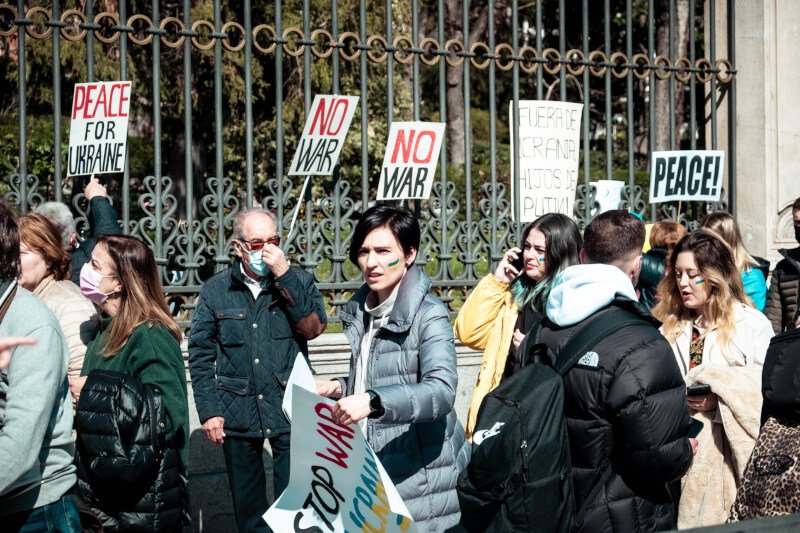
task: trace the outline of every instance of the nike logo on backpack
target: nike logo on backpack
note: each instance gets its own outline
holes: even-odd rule
[[[498,435],[502,426],[506,424],[501,422],[496,422],[490,429],[486,430],[481,430],[474,433],[473,438],[473,442],[475,445],[479,445],[487,439],[494,436]]]

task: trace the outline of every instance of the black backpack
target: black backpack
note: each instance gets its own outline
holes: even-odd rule
[[[586,510],[596,498],[611,473],[610,464],[606,465],[600,480],[588,495],[581,509],[575,509],[566,421],[564,415],[564,388],[562,376],[585,356],[592,357],[590,351],[600,340],[627,325],[641,323],[642,319],[631,312],[612,305],[588,321],[567,344],[557,358],[542,344],[538,343],[542,317],[535,321],[520,348],[525,356],[525,365],[486,396],[480,407],[472,440],[472,459],[458,477],[458,494],[464,528],[471,532],[497,531],[554,532],[569,531],[580,528]]]

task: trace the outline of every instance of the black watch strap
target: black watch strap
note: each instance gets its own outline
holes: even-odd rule
[[[374,390],[366,390],[367,394],[369,394],[370,398],[370,411],[369,418],[377,418],[383,415],[385,411],[382,405],[380,397]]]

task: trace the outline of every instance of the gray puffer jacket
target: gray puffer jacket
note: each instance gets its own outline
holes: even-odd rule
[[[371,345],[366,374],[367,388],[379,393],[385,412],[381,417],[367,420],[367,438],[398,490],[421,532],[444,532],[458,527],[460,514],[456,490],[457,476],[468,462],[470,453],[462,426],[453,409],[457,384],[457,367],[453,331],[446,308],[439,299],[429,293],[431,280],[420,270],[413,265],[402,279],[395,304],[386,324],[376,332]],[[371,290],[364,284],[340,313],[352,352],[349,378],[342,384],[347,396],[353,394],[356,367],[361,356],[360,345],[364,332],[365,318],[364,303]]]

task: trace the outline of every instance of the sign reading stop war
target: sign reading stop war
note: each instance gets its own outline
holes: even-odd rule
[[[274,531],[284,532],[345,533],[382,531],[391,533],[417,532],[407,509],[357,424],[344,426],[334,421],[332,411],[335,402],[294,384],[292,394],[292,402],[290,480],[287,488],[262,517]]]
[[[445,130],[445,123],[417,122],[393,122],[390,130],[378,187],[377,200],[422,199],[429,198]]]
[[[572,218],[579,168],[579,145],[583,104],[565,102],[521,100],[519,104],[519,145],[518,149],[519,183],[514,189],[514,201],[519,202],[520,222],[530,222],[547,213],[560,213]],[[509,124],[513,124],[513,101],[509,106]],[[511,145],[514,146],[513,130],[511,132]],[[512,177],[514,161],[512,156]]]
[[[316,95],[305,122],[303,133],[289,170],[289,175],[331,175],[338,160],[358,102],[358,96]]]
[[[124,171],[127,142],[127,134],[131,89],[131,81],[81,83],[75,85],[71,119],[67,176],[120,173]]]
[[[683,200],[688,201],[708,201],[717,202],[721,199],[724,162],[724,151],[664,151],[652,153],[649,199],[651,203]]]

